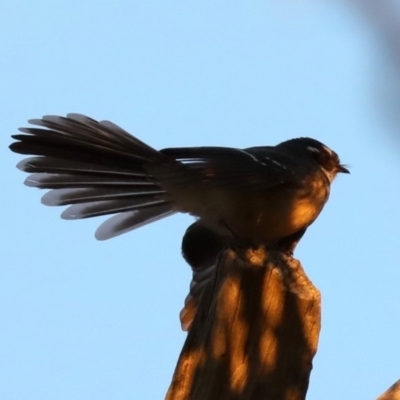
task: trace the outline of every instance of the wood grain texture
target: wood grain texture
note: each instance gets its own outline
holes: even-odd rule
[[[312,365],[312,360],[317,350],[320,327],[320,294],[307,277],[298,261],[277,252],[268,252],[264,250],[228,249],[221,255],[219,265],[211,283],[203,293],[197,314],[180,355],[170,388],[166,396],[166,400],[297,400],[304,399],[307,391]]]

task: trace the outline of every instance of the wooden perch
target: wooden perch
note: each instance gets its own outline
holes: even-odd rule
[[[320,294],[306,276],[299,262],[280,253],[261,250],[226,250],[222,255],[212,284],[205,289],[200,302],[197,314],[180,355],[166,400],[298,400],[306,397],[313,358],[317,350],[320,327]]]
[[[399,380],[394,384],[384,393],[376,400],[400,400],[400,380]]]

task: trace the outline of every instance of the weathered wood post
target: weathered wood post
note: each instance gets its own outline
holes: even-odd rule
[[[377,400],[400,400],[400,380],[399,380],[393,384],[387,391],[380,396],[379,396]]]
[[[195,320],[181,352],[166,400],[299,400],[305,398],[308,387],[313,358],[317,350],[320,327],[320,294],[307,277],[298,261],[278,252],[269,252],[264,250],[228,249],[222,254],[212,283],[203,293]]]

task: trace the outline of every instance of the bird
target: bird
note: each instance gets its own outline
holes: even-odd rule
[[[273,146],[261,146],[242,149],[226,147],[181,147],[156,150],[110,121],[98,121],[82,114],[72,113],[65,116],[48,115],[28,121],[31,126],[20,128],[20,133],[11,136],[15,141],[9,146],[13,152],[29,156],[18,163],[17,168],[30,174],[24,182],[27,186],[50,190],[40,200],[47,206],[69,206],[60,214],[63,219],[71,220],[108,215],[113,215],[99,226],[94,236],[99,240],[109,239],[180,212],[192,215],[197,219],[187,230],[182,240],[182,255],[192,269],[192,280],[190,290],[180,315],[181,326],[184,331],[190,330],[202,292],[212,277],[222,250],[231,246],[265,247],[291,254],[309,226],[315,221],[329,198],[331,184],[338,173],[350,173],[337,154],[318,140],[306,137],[290,139]]]

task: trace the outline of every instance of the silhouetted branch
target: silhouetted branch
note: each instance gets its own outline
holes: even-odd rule
[[[234,399],[293,400],[304,399],[307,391],[313,358],[317,350],[320,327],[320,293],[307,278],[299,262],[280,253],[261,250],[227,250],[222,255],[211,286],[206,288],[201,300],[195,320],[184,345],[166,399],[171,400],[223,400]]]

